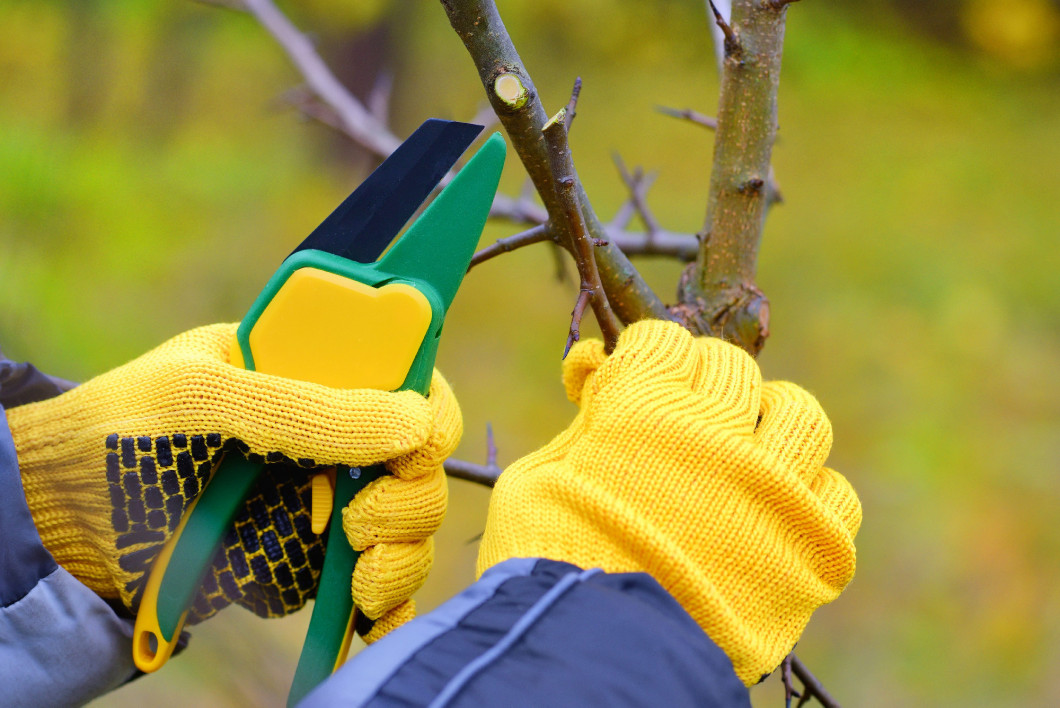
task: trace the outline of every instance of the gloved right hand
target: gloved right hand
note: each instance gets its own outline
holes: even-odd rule
[[[562,368],[567,395],[581,410],[568,428],[543,448],[514,463],[500,477],[493,493],[478,562],[478,573],[510,557],[540,557],[613,572],[647,572],[660,582],[728,655],[739,678],[749,686],[777,667],[795,644],[814,609],[836,598],[853,576],[855,564],[854,538],[861,521],[861,505],[847,480],[824,465],[833,439],[829,421],[813,396],[789,382],[762,383],[756,363],[744,351],[715,338],[695,338],[675,323],[643,320],[627,328],[609,357],[598,340],[581,342],[571,350]]]
[[[341,390],[240,369],[226,363],[235,324],[204,327],[184,333],[135,360],[51,399],[7,410],[27,501],[44,544],[62,566],[104,598],[115,598],[135,614],[152,561],[202,487],[220,453],[253,455],[271,462],[225,540],[189,620],[200,619],[235,601],[266,617],[298,610],[315,592],[323,556],[321,541],[309,528],[309,471],[337,464],[362,466],[389,461],[397,475],[372,482],[345,511],[361,532],[357,539],[364,554],[353,576],[354,602],[373,611],[373,619],[391,612],[395,617],[379,623],[383,631],[411,615],[408,599],[425,578],[434,554],[430,537],[444,516],[447,493],[439,455],[448,454],[460,436],[460,413],[446,383],[436,375],[429,400],[413,391]]]

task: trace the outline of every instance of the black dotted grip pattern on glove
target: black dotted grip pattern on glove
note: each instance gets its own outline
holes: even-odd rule
[[[195,624],[234,602],[263,617],[283,616],[300,608],[315,595],[323,560],[325,538],[311,532],[310,480],[313,460],[294,461],[276,452],[264,457],[249,452],[247,446],[234,438],[224,442],[219,434],[189,435],[123,437],[113,434],[106,438],[106,474],[112,508],[111,519],[121,569],[136,576],[124,587],[138,608],[151,566],[168,537],[174,532],[185,510],[201,492],[221,454],[244,454],[252,461],[264,463],[263,471],[224,537],[188,615],[187,624]]]

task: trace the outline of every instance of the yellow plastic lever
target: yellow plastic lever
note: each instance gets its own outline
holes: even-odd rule
[[[336,388],[372,388],[382,390],[396,390],[404,382],[431,322],[431,307],[426,297],[413,286],[401,283],[389,283],[377,288],[315,268],[307,267],[294,271],[262,312],[249,336],[255,371],[304,380],[307,372],[312,372],[312,382]],[[244,362],[238,343],[234,341],[230,360],[238,366]]]

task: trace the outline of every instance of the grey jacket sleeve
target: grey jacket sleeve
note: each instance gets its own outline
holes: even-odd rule
[[[58,565],[40,541],[25,499],[14,446],[4,410],[0,406],[0,693],[4,706],[73,706],[82,704],[123,684],[136,674],[131,651],[132,621],[118,617],[109,605]]]

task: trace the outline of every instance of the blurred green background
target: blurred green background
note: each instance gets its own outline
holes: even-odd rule
[[[857,578],[840,600],[816,613],[797,652],[840,701],[848,705],[1060,705],[1060,352],[1060,9],[1047,0],[917,2],[873,0],[848,8],[808,1],[790,9],[780,96],[781,133],[773,158],[786,203],[770,215],[761,255],[759,284],[772,300],[772,336],[760,360],[766,377],[795,379],[817,394],[832,417],[836,438],[831,463],[854,482],[864,503]],[[191,2],[4,0],[0,15],[0,342],[6,353],[78,381],[118,365],[183,329],[240,317],[278,262],[362,179],[371,164],[332,130],[301,118],[283,94],[301,81],[273,40],[249,16]],[[509,0],[501,10],[549,111],[564,105],[576,74],[585,81],[572,138],[576,164],[598,211],[607,219],[625,198],[609,154],[660,172],[649,199],[666,229],[695,232],[703,222],[711,152],[711,134],[655,112],[656,104],[714,112],[717,84],[704,7],[696,1]],[[473,269],[451,311],[439,358],[463,405],[466,430],[459,457],[483,461],[486,422],[493,423],[503,465],[543,443],[574,414],[557,381],[575,285],[555,281],[552,254],[538,245]],[[406,0],[336,3],[315,0],[286,7],[343,78],[362,96],[385,67],[394,72],[392,125],[402,137],[429,115],[468,120],[485,104],[476,74],[438,4]],[[282,705],[309,613],[270,623],[232,609],[199,628],[185,656],[93,705]],[[489,491],[454,481],[451,511],[439,538],[437,568],[419,598],[430,609],[469,582]],[[641,260],[646,277],[672,300],[679,265]],[[782,706],[779,683],[773,678],[751,692],[756,706]],[[510,158],[502,188],[514,194],[523,182],[519,164]],[[497,223],[483,237],[485,243],[517,229]]]

